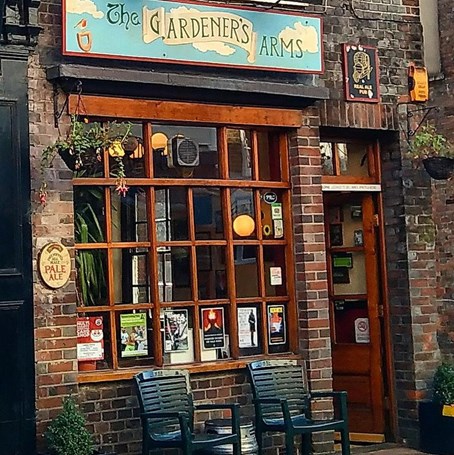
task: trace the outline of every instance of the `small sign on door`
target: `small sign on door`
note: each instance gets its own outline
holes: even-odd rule
[[[368,318],[357,318],[354,323],[355,329],[355,339],[356,343],[370,343],[370,335],[369,322]]]

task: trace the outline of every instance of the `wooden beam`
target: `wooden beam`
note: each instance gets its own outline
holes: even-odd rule
[[[68,106],[69,113],[75,113],[79,109],[78,114],[97,117],[137,120],[153,120],[179,122],[187,122],[217,124],[259,126],[295,128],[302,126],[302,112],[298,110],[222,105],[202,104],[168,101],[162,101],[83,95],[79,101],[78,95],[70,95]]]

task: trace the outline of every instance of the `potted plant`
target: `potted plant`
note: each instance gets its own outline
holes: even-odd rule
[[[44,435],[48,449],[52,455],[92,455],[94,452],[94,445],[92,436],[86,427],[86,419],[80,411],[72,397],[64,398],[62,411],[49,425]]]
[[[81,121],[77,115],[72,115],[69,127],[66,136],[58,139],[52,144],[43,150],[41,158],[41,175],[44,176],[44,171],[52,165],[54,158],[58,154],[69,168],[78,176],[95,176],[103,171],[103,159],[105,149],[115,162],[111,169],[111,175],[117,178],[116,189],[120,194],[125,195],[127,191],[123,159],[126,153],[132,153],[138,145],[137,139],[131,133],[131,124],[112,122],[108,123],[90,122],[86,118]],[[45,206],[47,185],[43,180],[40,190],[40,202]]]
[[[419,409],[420,431],[420,445],[423,450],[433,454],[448,455],[453,454],[454,440],[454,364],[444,363],[437,368],[434,376],[433,389],[433,400],[420,402]]]
[[[424,167],[431,177],[438,180],[442,180],[450,178],[454,171],[454,147],[445,136],[437,132],[434,126],[429,124],[421,127],[412,138],[409,149],[409,154],[413,159],[422,161]]]

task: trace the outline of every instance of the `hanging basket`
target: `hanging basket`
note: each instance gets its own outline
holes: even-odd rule
[[[83,169],[89,169],[92,171],[96,170],[102,166],[102,155],[97,155],[94,150],[92,153],[81,154],[79,158],[83,161],[77,167],[77,157],[75,154],[71,154],[69,150],[65,149],[65,150],[58,149],[58,154],[69,169],[74,172],[75,171]]]
[[[436,180],[444,180],[448,179],[453,175],[454,171],[454,159],[445,157],[429,157],[422,161],[425,169],[430,176],[431,177]]]

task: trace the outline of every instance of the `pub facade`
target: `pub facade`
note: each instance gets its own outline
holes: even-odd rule
[[[430,369],[440,361],[436,335],[435,279],[421,271],[431,240],[422,188],[431,187],[429,176],[406,161],[402,127],[414,105],[400,102],[408,92],[408,63],[422,64],[422,35],[417,1],[401,0],[398,4],[328,1],[225,4],[210,2],[138,1],[117,3],[100,0],[41,1],[37,15],[40,31],[37,46],[27,50],[31,193],[20,192],[30,203],[32,249],[29,261],[33,275],[33,309],[35,371],[27,384],[35,390],[37,448],[43,449],[42,435],[49,421],[59,413],[63,396],[77,396],[99,448],[119,454],[140,453],[142,440],[138,406],[131,378],[140,371],[157,368],[188,369],[196,401],[240,403],[246,418],[254,414],[246,367],[251,360],[281,358],[305,360],[311,390],[348,390],[351,439],[370,442],[401,441],[418,445],[417,404],[430,385]],[[93,148],[91,157],[79,153],[80,143],[97,134],[115,135],[108,147]],[[313,440],[318,452],[333,450],[330,437]],[[280,451],[280,441],[268,438],[267,454]],[[330,403],[321,403],[318,412],[330,413]],[[199,423],[212,416],[201,412]]]

